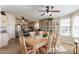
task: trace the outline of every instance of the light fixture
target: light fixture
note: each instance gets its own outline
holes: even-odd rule
[[[5,12],[6,11],[1,11],[1,15],[6,15]]]
[[[76,43],[79,43],[79,40],[77,39],[76,38],[74,42]]]
[[[48,18],[49,22],[50,21],[54,19],[51,14],[50,14]]]
[[[24,21],[23,19],[22,21]]]
[[[22,21],[25,21],[24,18],[25,17],[22,17]]]

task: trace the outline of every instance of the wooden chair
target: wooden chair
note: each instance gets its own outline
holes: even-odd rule
[[[54,33],[50,36],[50,40],[47,42],[49,43],[48,46],[48,52],[51,52],[55,50],[55,48],[54,50],[55,46],[56,40],[55,41],[56,35]]]
[[[60,38],[59,34],[53,33],[51,36],[50,48],[54,54],[55,52],[56,54],[56,46],[59,46],[60,42]]]
[[[19,37],[20,45],[21,53],[26,54],[30,54],[34,52],[35,51],[30,48],[31,47],[26,47],[26,43],[25,38],[22,33],[19,33]]]
[[[56,47],[57,39],[55,32],[53,35],[52,33],[52,43],[51,44],[53,45],[51,45],[53,53],[57,52],[56,51]]]
[[[54,39],[54,53],[56,53],[56,49],[58,48],[59,50],[60,44],[60,35],[57,33],[56,32]]]

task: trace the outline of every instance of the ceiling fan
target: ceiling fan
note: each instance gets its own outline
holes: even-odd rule
[[[47,13],[52,12],[50,13],[55,12],[60,12],[60,10],[53,10],[54,6],[46,6],[46,10],[39,10],[39,12],[43,12],[45,13],[41,14],[41,16],[45,15]],[[52,15],[51,13],[50,16]]]

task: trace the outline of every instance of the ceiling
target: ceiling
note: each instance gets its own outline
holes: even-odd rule
[[[3,5],[2,7],[2,11],[3,10],[11,14],[18,16],[23,16],[27,19],[33,20],[37,20],[45,18],[49,17],[48,16],[46,13],[44,16],[42,16],[40,15],[44,12],[39,12],[37,11],[42,9],[43,10],[47,9],[46,8],[46,6],[44,5]],[[78,10],[79,9],[79,5],[58,5],[54,6],[55,8],[53,9],[57,10],[61,10],[60,11],[59,13],[52,13],[52,17],[57,18],[55,17],[60,17],[66,15],[67,15]]]

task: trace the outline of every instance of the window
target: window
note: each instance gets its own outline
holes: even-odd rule
[[[72,31],[72,36],[75,37],[79,37],[79,16],[77,16],[73,18],[73,22]]]
[[[61,19],[60,22],[60,34],[62,35],[69,36],[70,34],[70,19],[68,18],[66,19]]]

